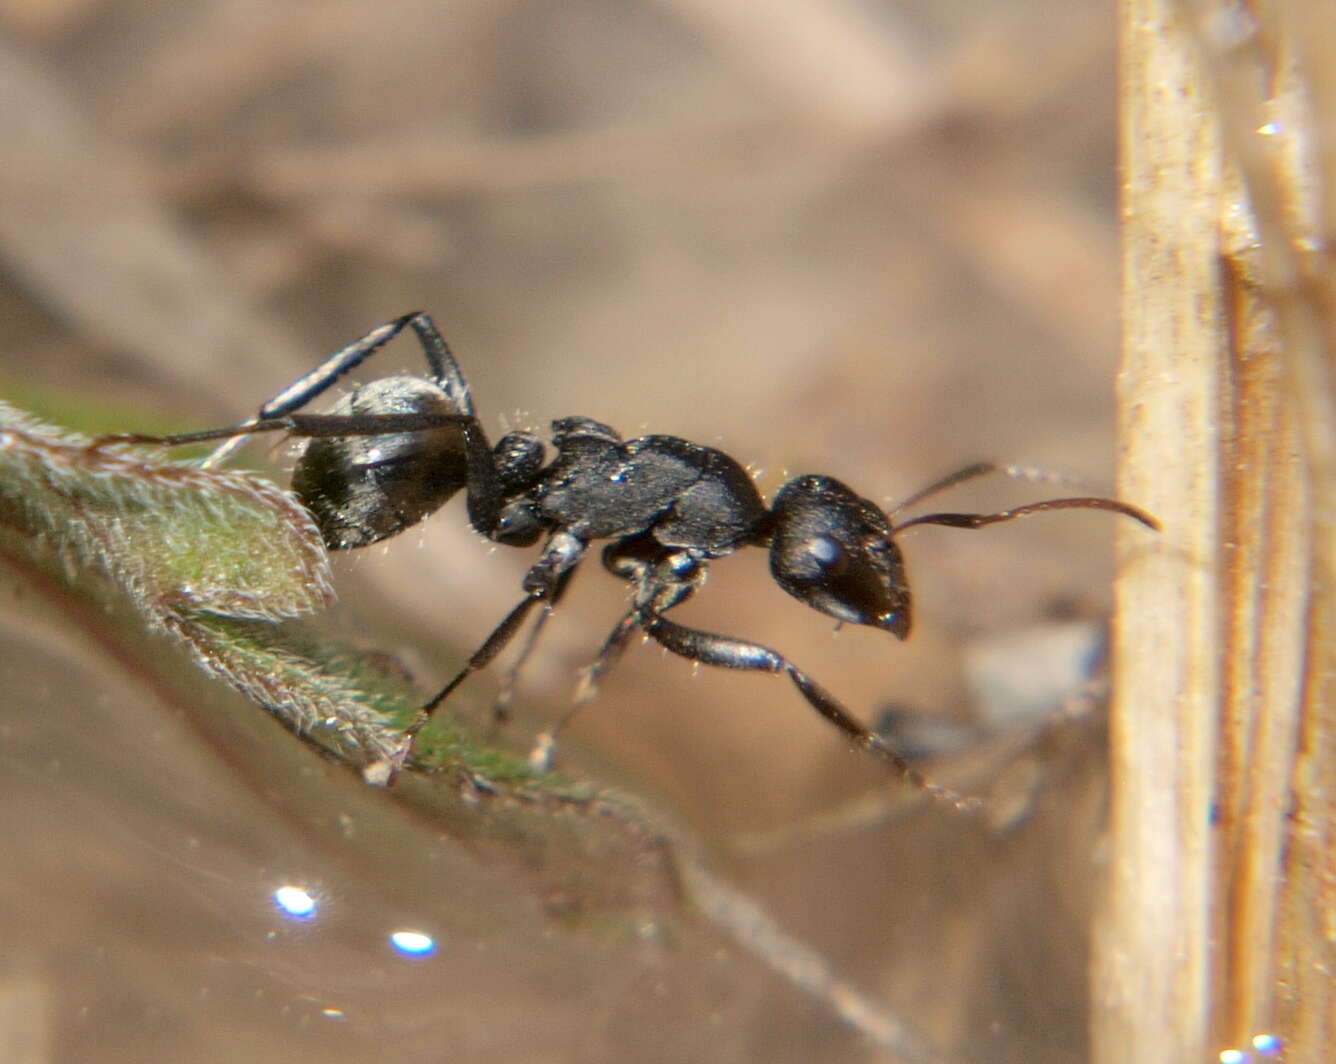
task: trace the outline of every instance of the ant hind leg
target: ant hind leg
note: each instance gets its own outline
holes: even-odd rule
[[[412,325],[417,333],[433,375],[439,375],[444,370],[435,346],[422,336],[424,328],[439,338],[439,333],[425,314],[415,313],[406,315],[377,327],[333,354],[314,369],[299,378],[261,405],[255,416],[243,423],[247,427],[277,419],[301,409],[324,393],[342,377],[372,356],[392,340],[406,327]],[[208,468],[220,463],[246,441],[243,433],[225,439],[201,463],[201,467]],[[425,325],[419,324],[419,319],[425,319]]]
[[[414,312],[379,326],[344,347],[262,404],[254,417],[233,426],[199,432],[166,435],[134,434],[109,434],[93,440],[92,447],[123,443],[171,446],[216,440],[222,442],[200,462],[201,468],[215,467],[243,444],[249,435],[282,430],[301,436],[324,436],[340,434],[385,434],[437,427],[442,423],[476,424],[469,386],[432,318],[423,312]],[[370,358],[408,327],[412,328],[420,344],[433,381],[445,390],[457,409],[447,415],[424,418],[421,425],[394,423],[402,419],[394,415],[379,426],[372,424],[347,424],[338,432],[320,430],[320,422],[343,425],[359,419],[312,416],[298,418],[291,416],[328,391],[338,380]]]

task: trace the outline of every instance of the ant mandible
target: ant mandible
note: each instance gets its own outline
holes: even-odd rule
[[[294,468],[291,488],[312,515],[328,548],[358,548],[394,536],[437,510],[462,488],[474,530],[495,543],[524,548],[545,537],[541,555],[522,580],[523,598],[497,625],[449,683],[419,709],[393,771],[408,759],[417,733],[465,678],[486,666],[504,649],[536,607],[543,607],[520,660],[527,654],[593,540],[610,540],[601,555],[606,570],[633,585],[631,603],[586,671],[577,706],[591,698],[595,685],[638,629],[673,653],[704,665],[785,674],[816,711],[919,790],[959,808],[976,809],[980,801],[925,779],[888,741],[859,723],[834,696],[780,653],[759,644],[682,625],[664,616],[703,586],[709,562],[748,546],[769,547],[771,576],[788,595],[841,622],[881,628],[904,640],[911,628],[911,596],[895,535],[919,524],[975,529],[1044,511],[1082,507],[1114,511],[1157,530],[1155,519],[1136,507],[1109,498],[1055,498],[992,513],[932,513],[893,524],[890,515],[831,476],[806,474],[787,481],[768,508],[743,466],[725,453],[678,437],[656,434],[625,440],[606,424],[581,416],[552,421],[553,459],[548,462],[541,438],[528,431],[509,432],[492,448],[474,409],[468,383],[431,317],[419,311],[375,328],[273,397],[248,422],[218,429],[164,436],[122,434],[97,441],[173,445],[224,439],[203,464],[218,464],[251,434],[279,431],[307,440]],[[400,375],[370,381],[339,399],[328,414],[297,413],[407,328],[411,328],[423,349],[429,376]],[[979,462],[938,481],[901,503],[900,509],[996,467]],[[544,764],[569,713],[541,738],[535,759]]]

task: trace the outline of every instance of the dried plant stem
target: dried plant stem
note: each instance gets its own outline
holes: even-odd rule
[[[1224,1048],[1247,1049],[1254,1035],[1278,1034],[1291,1061],[1325,1060],[1336,1026],[1333,990],[1333,765],[1333,574],[1336,564],[1331,287],[1321,190],[1332,181],[1304,140],[1329,101],[1300,66],[1315,63],[1306,4],[1248,12],[1211,3],[1124,0],[1121,46],[1125,349],[1120,391],[1123,465],[1119,493],[1156,513],[1166,528],[1160,544],[1124,540],[1113,735],[1114,804],[1110,891],[1098,932],[1094,979],[1095,1060],[1177,1061],[1213,1059]]]
[[[1122,449],[1119,493],[1152,511],[1165,525],[1158,545],[1124,535],[1116,657],[1117,687],[1111,727],[1114,789],[1112,879],[1104,927],[1098,928],[1094,1000],[1096,1060],[1201,1060],[1209,1026],[1210,812],[1220,684],[1219,402],[1225,311],[1218,280],[1219,134],[1210,122],[1183,32],[1157,0],[1132,0],[1124,4],[1122,157],[1124,208],[1124,358],[1120,387]]]

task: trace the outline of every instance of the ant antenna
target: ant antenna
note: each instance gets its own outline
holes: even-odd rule
[[[1117,500],[1099,497],[1072,497],[1041,501],[1006,510],[986,514],[941,512],[919,516],[893,526],[892,533],[897,534],[911,527],[928,524],[967,529],[976,529],[1046,511],[1083,508],[1104,510],[1128,516],[1154,531],[1159,531],[1161,526],[1158,521],[1140,508]]]
[[[995,472],[1003,472],[1003,469],[990,462],[977,462],[949,474],[918,490],[899,502],[888,514],[893,515],[909,508],[926,498],[940,493],[967,481]]]
[[[1139,508],[1120,501],[1103,497],[1082,496],[1046,500],[988,514],[966,513],[935,513],[915,517],[892,527],[892,535],[914,526],[930,524],[961,528],[976,529],[1045,511],[1082,508],[1097,509],[1123,514],[1156,531],[1161,530],[1158,521]],[[1034,482],[1064,482],[1067,478],[1039,472],[1031,468],[1011,465],[999,466],[990,462],[977,462],[964,467],[933,482],[899,502],[887,515],[893,516],[932,496],[971,480],[995,472]]]

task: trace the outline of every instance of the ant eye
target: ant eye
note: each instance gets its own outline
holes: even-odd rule
[[[836,575],[846,567],[848,560],[848,554],[842,545],[832,537],[824,536],[810,538],[803,546],[802,552],[814,568],[827,575]]]

